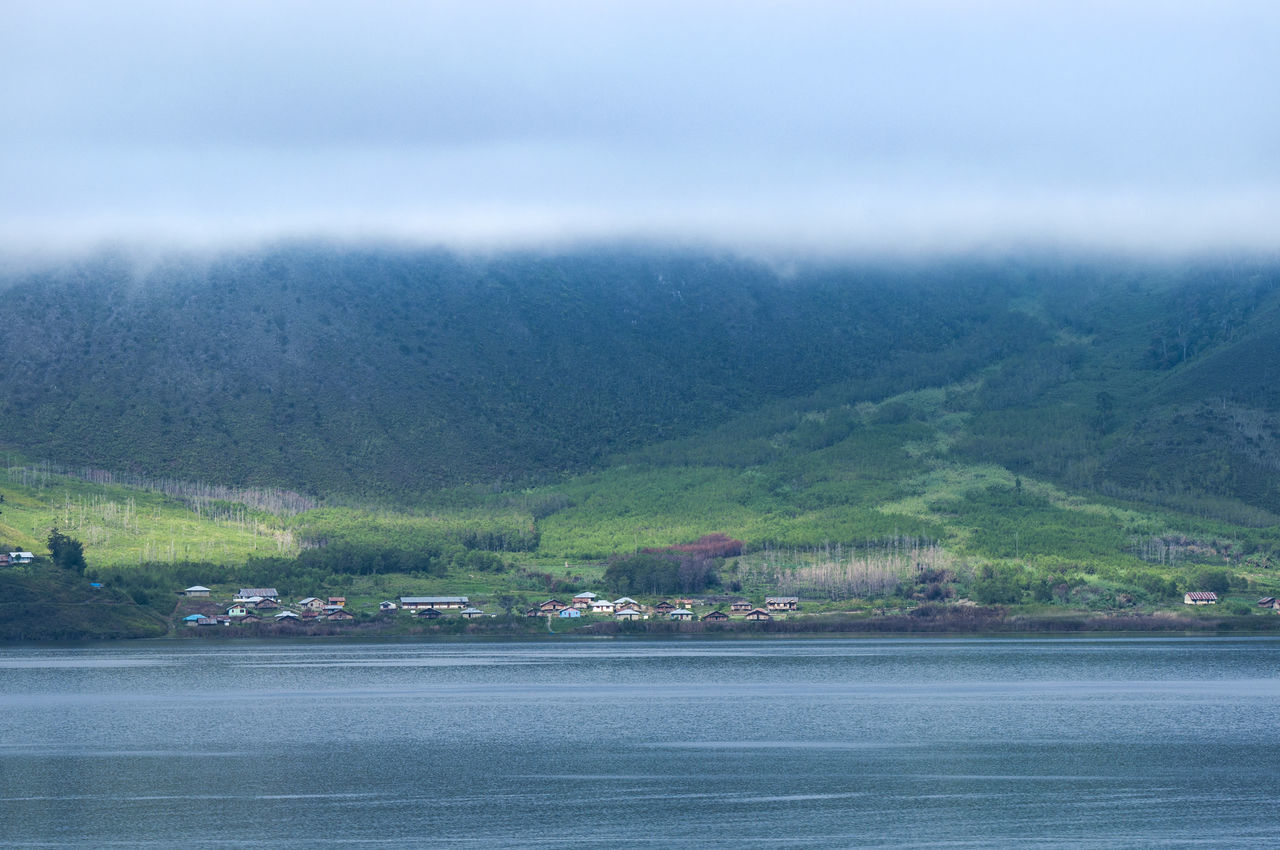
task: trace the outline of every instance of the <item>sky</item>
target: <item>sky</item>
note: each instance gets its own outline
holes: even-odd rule
[[[293,238],[400,240],[471,248],[636,239],[711,244],[745,251],[925,253],[1058,246],[1164,253],[1280,249],[1280,4],[1270,0],[1025,0],[786,0],[782,2],[666,0],[404,2],[185,0],[0,0],[0,251],[59,251],[118,239],[170,245],[238,244]]]

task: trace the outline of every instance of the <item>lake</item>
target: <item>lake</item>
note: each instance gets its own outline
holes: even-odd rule
[[[1273,843],[1280,792],[1280,767],[1271,748],[1280,729],[1280,638],[1137,638],[1047,639],[553,639],[521,642],[206,640],[0,648],[0,844],[19,847],[295,846],[655,847],[687,841],[709,846],[924,847],[1248,847]]]

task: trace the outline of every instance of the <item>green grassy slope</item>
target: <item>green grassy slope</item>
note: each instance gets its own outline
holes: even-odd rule
[[[165,634],[169,628],[167,619],[155,610],[138,604],[126,594],[110,588],[93,589],[84,577],[50,567],[25,567],[0,570],[0,641],[78,639],[111,639],[131,637],[155,637]]]
[[[121,485],[93,483],[68,476],[16,466],[0,470],[0,492],[5,499],[0,509],[0,542],[44,554],[49,533],[53,526],[83,542],[95,565],[106,567],[133,566],[149,562],[204,561],[223,563],[241,562],[253,555],[297,554],[298,546],[294,536],[281,517],[240,505],[229,511],[197,510],[179,500],[151,490]]]
[[[26,324],[48,329],[40,347],[6,335],[0,353],[0,441],[10,450],[0,542],[40,551],[51,526],[83,539],[92,568],[149,574],[149,564],[172,565],[136,595],[151,601],[169,579],[215,573],[219,580],[323,582],[334,564],[385,594],[398,587],[495,595],[538,592],[569,575],[598,580],[605,556],[725,532],[746,542],[747,553],[725,577],[755,588],[790,580],[818,589],[834,549],[869,574],[884,547],[923,553],[950,577],[952,591],[1045,604],[1167,604],[1210,569],[1231,572],[1233,594],[1271,588],[1280,550],[1280,502],[1276,482],[1280,402],[1272,377],[1280,330],[1280,276],[1263,264],[1224,277],[1221,267],[1098,264],[961,264],[908,268],[810,268],[785,279],[757,265],[719,258],[644,254],[488,258],[296,249],[196,265],[161,266],[140,280],[106,264],[9,282],[0,301]],[[320,504],[225,495],[203,501],[28,469],[17,454],[165,477],[292,487],[323,496]]]

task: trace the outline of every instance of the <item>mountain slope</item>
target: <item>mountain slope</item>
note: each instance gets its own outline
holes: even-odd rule
[[[955,457],[1087,489],[1159,501],[1206,496],[1256,511],[1255,525],[1280,508],[1274,477],[1280,395],[1272,378],[1280,347],[1276,268],[1262,263],[1164,265],[1040,258],[903,265],[807,265],[782,272],[732,257],[645,250],[465,257],[441,253],[305,245],[200,260],[176,257],[143,268],[108,255],[61,268],[17,274],[0,284],[0,305],[13,331],[0,337],[0,448],[63,463],[238,485],[282,486],[317,494],[410,499],[442,486],[536,481],[566,471],[587,471],[649,445],[744,469],[769,460],[785,442],[817,449],[845,439],[858,404],[903,398],[874,408],[876,423],[949,423],[939,433]],[[902,395],[927,388],[947,388],[935,405]]]
[[[757,264],[700,256],[625,254],[499,258],[480,262],[436,254],[340,252],[315,248],[157,266],[140,277],[122,264],[105,261],[10,281],[0,296],[11,325],[25,330],[0,342],[0,432],[7,447],[64,462],[238,484],[280,485],[320,492],[407,493],[467,480],[496,481],[584,466],[613,451],[697,431],[772,399],[801,395],[832,383],[851,382],[868,398],[953,378],[1043,337],[1046,331],[1007,310],[1007,284],[952,270],[943,281],[926,274],[905,280],[868,271],[824,270],[787,281]]]

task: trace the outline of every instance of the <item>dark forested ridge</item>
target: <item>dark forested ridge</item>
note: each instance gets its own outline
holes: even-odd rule
[[[1280,347],[1276,267],[1259,263],[1167,266],[1049,260],[943,262],[908,267],[811,265],[781,275],[765,265],[723,256],[636,250],[470,258],[438,252],[295,246],[200,261],[178,258],[140,269],[118,258],[102,257],[51,270],[11,274],[0,286],[0,446],[35,459],[231,484],[276,485],[312,492],[400,497],[462,482],[502,483],[596,465],[619,453],[698,434],[786,400],[832,410],[931,387],[950,387],[944,413],[965,415],[953,451],[1081,487],[1168,499],[1201,491],[1280,513],[1274,473],[1280,465],[1280,385],[1274,378]],[[888,402],[876,414],[884,419],[921,417],[920,409]],[[796,430],[793,439],[838,439]]]

